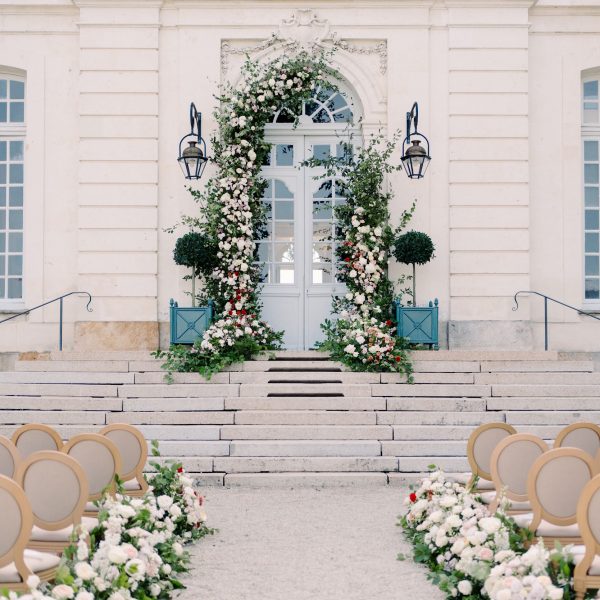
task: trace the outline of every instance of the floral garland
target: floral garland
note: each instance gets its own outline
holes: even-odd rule
[[[352,150],[348,145],[345,157],[309,161],[309,164],[324,166],[327,175],[343,181],[346,203],[335,208],[338,228],[336,255],[338,259],[337,279],[348,287],[346,295],[335,300],[334,309],[340,317],[333,323],[327,321],[323,328],[327,336],[323,348],[331,352],[332,356],[354,370],[405,372],[410,377],[412,369],[404,341],[396,336],[390,313],[393,299],[393,286],[386,272],[394,233],[389,223],[389,203],[393,196],[391,191],[383,191],[385,176],[400,169],[400,165],[389,162],[399,135],[395,135],[389,142],[382,135],[374,136],[364,147]],[[403,212],[399,229],[403,228],[410,219],[414,210],[414,206]]]
[[[264,128],[272,119],[275,112],[284,107],[294,114],[299,114],[302,101],[310,98],[315,88],[324,81],[340,76],[327,65],[327,52],[316,56],[305,52],[292,56],[283,56],[265,64],[260,64],[248,58],[242,70],[243,80],[236,88],[228,87],[220,95],[221,107],[214,113],[219,127],[218,135],[212,141],[217,172],[209,181],[205,191],[193,193],[202,206],[203,218],[184,217],[184,223],[190,227],[202,230],[218,242],[218,257],[220,264],[206,280],[204,296],[215,301],[219,318],[190,350],[182,348],[156,353],[157,357],[166,359],[165,368],[170,371],[198,371],[207,376],[234,362],[250,358],[254,354],[279,348],[283,334],[275,332],[260,318],[261,308],[258,292],[261,278],[256,241],[262,235],[266,219],[262,196],[267,183],[260,175],[261,168],[270,151],[270,145],[265,140]]]
[[[141,498],[132,498],[120,493],[113,497],[107,495],[99,503],[98,525],[89,532],[82,528],[76,535],[74,541],[65,551],[54,584],[41,584],[37,576],[31,576],[27,582],[30,592],[20,596],[13,591],[2,595],[12,600],[127,600],[170,599],[175,591],[184,587],[178,578],[180,574],[187,572],[190,558],[183,545],[213,532],[206,525],[207,516],[203,509],[203,498],[193,489],[193,480],[186,475],[180,463],[170,463],[163,465],[152,463],[157,472],[152,480],[150,490]],[[156,444],[153,444],[155,457],[158,451]]]
[[[441,471],[435,471],[423,479],[404,501],[407,511],[400,521],[406,536],[414,548],[413,556],[415,561],[427,565],[431,571],[429,578],[450,598],[505,600],[556,600],[575,597],[572,578],[573,562],[569,547],[558,548],[553,552],[548,551],[541,540],[527,548],[532,540],[531,533],[518,527],[514,521],[501,512],[492,516],[479,497],[458,483],[447,480]]]

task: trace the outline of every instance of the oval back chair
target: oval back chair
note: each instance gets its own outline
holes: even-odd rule
[[[31,455],[22,461],[18,467],[15,479],[22,487],[29,501],[33,512],[34,526],[28,547],[38,550],[45,550],[53,552],[61,552],[68,545],[74,529],[82,523],[82,516],[89,494],[89,489],[86,476],[82,467],[75,459],[61,452],[43,451]],[[93,519],[85,523],[89,527],[94,527]]]
[[[148,454],[148,449],[146,440],[140,430],[128,424],[112,424],[103,428],[100,433],[115,443],[119,451],[121,457],[122,473],[122,478],[125,491],[128,495],[135,496],[141,496],[148,490],[148,484],[144,477],[143,472],[146,462]]]
[[[472,472],[472,476],[469,485],[472,485],[475,477],[479,477],[482,481],[492,481],[491,466],[490,466],[492,453],[498,443],[510,435],[517,434],[516,430],[511,425],[500,422],[486,423],[476,428],[469,437],[467,448],[467,457]]]
[[[577,504],[583,489],[595,475],[596,467],[594,459],[581,449],[568,447],[550,450],[536,459],[530,471],[527,486],[528,495],[533,509],[532,519],[527,527],[537,535],[541,536],[550,547],[554,547],[554,541],[558,540],[562,543],[575,543],[581,540],[576,523]]]
[[[0,436],[0,474],[13,479],[18,463],[20,462],[21,458],[20,454],[18,450],[11,440],[3,436]]]
[[[25,550],[33,525],[33,517],[30,505],[23,490],[16,482],[5,476],[0,476],[0,588],[15,591],[23,591],[27,589],[27,579],[33,574],[37,575],[43,581],[48,581],[53,578],[60,560],[56,555],[36,552]]]
[[[531,434],[520,433],[509,436],[500,441],[492,452],[491,461],[491,473],[497,494],[490,506],[491,513],[495,512],[498,508],[501,496],[504,495],[509,501],[523,503],[528,501],[527,484],[529,472],[533,464],[538,457],[548,450],[547,444],[540,438]]]
[[[577,521],[582,538],[585,545],[585,554],[576,558],[577,564],[574,571],[574,586],[577,600],[583,600],[586,590],[600,588],[600,475],[597,475],[585,486],[580,496],[577,508]]]
[[[569,447],[578,448],[586,452],[594,459],[600,450],[600,427],[594,423],[584,422],[578,422],[570,425],[561,430],[557,436],[554,443],[554,448]]]
[[[26,457],[35,452],[46,451],[59,451],[63,445],[63,440],[56,430],[51,427],[42,424],[32,423],[23,426],[16,430],[11,439],[19,451],[22,457]]]
[[[61,451],[74,459],[82,466],[87,478],[89,489],[89,503],[99,500],[105,491],[114,495],[116,484],[114,475],[121,475],[122,467],[120,453],[115,443],[105,436],[93,433],[76,435],[64,445]],[[96,512],[96,506],[87,504],[86,512],[91,513]]]

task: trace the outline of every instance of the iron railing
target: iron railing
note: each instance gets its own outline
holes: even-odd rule
[[[31,308],[25,311],[19,312],[7,318],[0,320],[0,324],[30,313],[38,309],[58,301],[59,303],[59,350],[62,351],[63,345],[63,304],[64,298],[74,295],[78,295],[82,296],[85,295],[89,298],[86,306],[86,310],[91,313],[93,309],[89,307],[92,301],[92,297],[89,292],[81,291],[74,291],[62,295]]]
[[[544,348],[547,352],[549,343],[548,320],[548,302],[549,300],[555,303],[572,310],[582,315],[587,316],[600,321],[600,317],[592,313],[584,311],[557,299],[550,297],[545,294],[536,291],[527,290],[523,291],[518,291],[514,296],[514,301],[515,305],[512,310],[517,311],[519,307],[517,297],[521,294],[533,294],[544,298]]]

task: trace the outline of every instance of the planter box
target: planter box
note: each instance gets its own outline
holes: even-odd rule
[[[179,307],[177,302],[172,299],[170,301],[170,344],[193,344],[197,339],[201,337],[211,324],[213,318],[214,306],[212,301],[209,301],[207,306],[195,307]]]
[[[397,323],[397,335],[408,339],[413,344],[422,344],[427,345],[437,350],[439,346],[438,319],[438,301],[436,298],[434,302],[429,301],[429,306],[423,307],[401,306],[399,302],[394,302],[394,306]]]

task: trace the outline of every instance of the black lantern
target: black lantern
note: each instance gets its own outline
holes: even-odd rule
[[[190,104],[190,121],[191,129],[190,133],[184,136],[179,143],[179,154],[178,161],[186,179],[199,179],[202,175],[208,159],[206,152],[206,144],[201,135],[201,114],[197,110],[194,103]],[[182,145],[187,140],[189,146],[182,150]]]
[[[406,121],[406,136],[403,142],[401,159],[405,170],[409,178],[418,179],[423,177],[431,159],[429,152],[429,142],[427,138],[417,130],[418,124],[418,103],[414,102],[411,111],[407,112]],[[411,125],[414,124],[414,129],[411,134]]]

